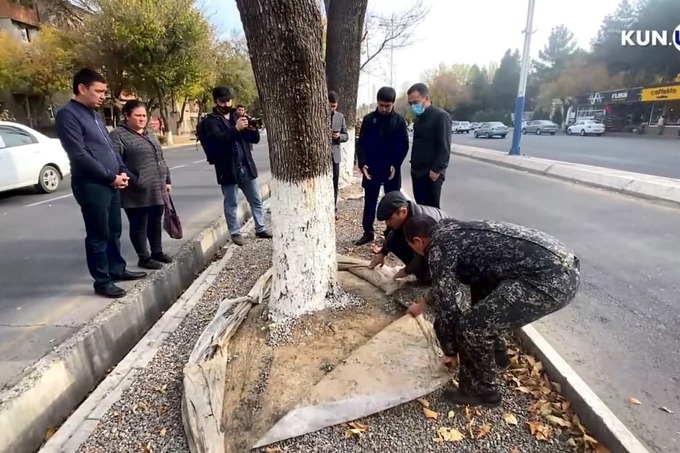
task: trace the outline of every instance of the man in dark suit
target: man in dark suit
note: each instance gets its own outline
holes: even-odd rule
[[[339,101],[339,97],[337,93],[333,91],[329,91],[328,98],[330,113],[331,143],[331,154],[333,173],[334,199],[336,212],[337,212],[337,200],[339,188],[339,181],[341,157],[342,153],[341,144],[348,141],[348,134],[345,119],[343,114],[337,111]]]
[[[377,107],[375,111],[365,116],[361,124],[359,139],[357,143],[357,155],[360,169],[363,175],[362,185],[364,189],[363,228],[363,236],[354,243],[359,246],[372,242],[374,238],[374,224],[378,199],[381,188],[387,193],[401,189],[401,166],[408,152],[409,142],[406,120],[393,110],[397,92],[391,87],[382,87],[377,94]]]

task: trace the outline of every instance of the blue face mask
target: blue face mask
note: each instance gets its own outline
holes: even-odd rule
[[[411,105],[411,108],[413,112],[416,116],[420,116],[424,111],[425,110],[423,105],[422,102],[420,103]]]

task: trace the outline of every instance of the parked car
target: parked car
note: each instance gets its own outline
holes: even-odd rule
[[[557,124],[551,121],[547,120],[534,120],[523,123],[522,132],[524,134],[535,133],[533,134],[540,135],[543,133],[548,133],[551,135],[555,135],[559,128]]]
[[[477,129],[481,123],[477,122],[472,122],[470,126],[470,130],[473,131]]]
[[[591,135],[595,135],[600,136],[605,133],[605,128],[604,124],[591,120],[579,120],[573,124],[568,127],[566,131],[568,135],[576,134],[580,134],[582,136]]]
[[[470,127],[470,123],[467,121],[454,121],[452,127],[452,132],[460,134],[461,133],[469,133],[471,129]]]
[[[491,138],[495,136],[500,136],[501,138],[505,138],[509,130],[507,126],[501,122],[485,122],[480,125],[474,132],[474,137],[476,138],[483,137],[487,138]]]
[[[70,174],[70,166],[68,157],[58,139],[52,139],[33,129],[24,125],[12,122],[0,121],[0,192],[33,186],[43,193],[52,193],[58,189],[63,178]]]

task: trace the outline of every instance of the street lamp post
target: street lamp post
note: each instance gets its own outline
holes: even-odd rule
[[[514,117],[514,126],[511,149],[509,155],[520,155],[520,144],[522,124],[525,101],[525,94],[530,61],[530,48],[531,36],[533,33],[533,20],[535,0],[528,0],[528,10],[525,30],[524,31],[524,43],[521,64],[521,68]]]

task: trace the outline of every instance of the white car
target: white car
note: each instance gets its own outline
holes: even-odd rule
[[[12,122],[0,121],[0,192],[33,186],[43,193],[52,193],[58,189],[63,178],[70,174],[70,165],[68,157],[58,139],[53,139],[24,125]]]
[[[452,133],[469,133],[471,129],[471,125],[470,122],[466,121],[454,121],[452,124]]]
[[[592,120],[580,120],[575,123],[569,126],[566,131],[568,135],[576,134],[580,134],[582,136],[591,135],[595,135],[600,136],[605,133],[605,126],[602,124]]]

